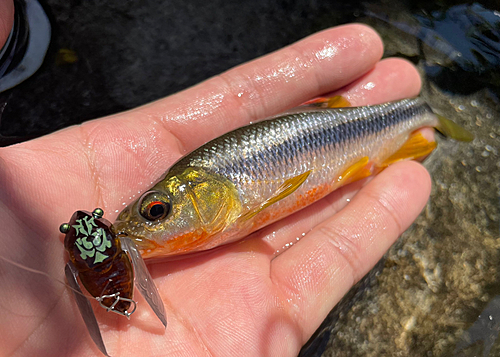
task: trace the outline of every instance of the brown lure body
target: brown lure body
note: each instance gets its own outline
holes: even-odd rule
[[[134,279],[132,265],[128,256],[121,247],[121,242],[111,230],[111,223],[103,218],[97,218],[87,211],[75,211],[69,223],[70,228],[66,234],[64,242],[65,248],[69,253],[70,260],[76,269],[81,282],[87,291],[94,297],[99,299],[102,306],[124,315],[129,315],[134,288]]]
[[[94,311],[88,299],[82,292],[80,286],[80,282],[100,305],[107,310],[129,317],[136,310],[136,303],[133,299],[134,284],[165,327],[167,323],[164,306],[160,295],[137,247],[131,239],[123,235],[116,237],[111,223],[102,217],[104,213],[102,209],[97,208],[91,213],[84,211],[76,211],[72,216],[69,223],[65,223],[60,226],[60,231],[65,234],[64,244],[70,259],[65,268],[65,275],[90,336],[98,348],[105,356],[109,356],[106,349]]]

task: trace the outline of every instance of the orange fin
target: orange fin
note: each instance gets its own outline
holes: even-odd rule
[[[365,156],[358,161],[352,165],[346,170],[338,177],[337,182],[336,188],[344,186],[348,184],[362,179],[368,177],[372,175],[371,166],[373,165],[369,161],[369,157]]]
[[[291,194],[301,186],[305,181],[311,172],[312,171],[308,171],[299,175],[286,180],[279,188],[275,194],[262,203],[262,204],[246,213],[241,217],[244,221],[250,219],[263,210],[273,204],[283,199]]]
[[[437,146],[436,142],[430,142],[423,136],[421,132],[415,132],[417,133],[412,133],[408,139],[401,148],[377,166],[382,169],[396,162],[403,160],[409,159],[414,160],[425,156],[431,153]]]
[[[335,108],[350,107],[351,103],[345,98],[341,96],[336,96],[332,97],[320,97],[306,102],[301,105],[304,106],[308,106],[324,108]]]

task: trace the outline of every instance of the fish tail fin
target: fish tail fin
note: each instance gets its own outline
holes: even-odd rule
[[[458,141],[469,142],[474,140],[474,135],[470,132],[452,121],[440,115],[436,114],[438,120],[438,124],[435,129],[445,136],[454,139]]]

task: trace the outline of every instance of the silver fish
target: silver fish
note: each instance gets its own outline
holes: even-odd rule
[[[445,134],[459,140],[472,141],[472,135],[449,120],[434,114],[428,105],[421,98],[407,99],[374,106],[331,108],[337,98],[326,98],[260,122],[237,129],[207,143],[181,159],[170,168],[165,177],[140,198],[121,212],[114,226],[118,233],[128,235],[137,245],[145,259],[169,256],[204,250],[235,241],[316,201],[338,188],[352,182],[377,173],[395,161],[424,157],[434,150],[436,143],[427,141],[417,130],[423,127],[434,127]]]

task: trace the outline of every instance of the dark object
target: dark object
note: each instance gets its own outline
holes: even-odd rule
[[[78,281],[78,277],[87,290],[108,312],[112,311],[129,318],[136,308],[136,302],[132,300],[134,287],[134,273],[137,288],[165,327],[167,323],[163,303],[151,276],[135,244],[126,236],[115,236],[111,222],[101,217],[105,214],[102,209],[97,208],[91,213],[84,211],[75,211],[69,223],[65,223],[60,226],[60,231],[65,234],[64,246],[69,253],[70,259],[66,266],[65,272],[68,283],[72,290],[80,312],[92,339],[102,353],[108,356],[94,312],[90,303],[81,290]]]
[[[101,216],[102,210],[96,209],[93,214],[86,211],[78,211],[74,213],[69,223],[69,228],[66,233],[64,244],[66,249],[69,253],[70,260],[79,273],[80,281],[91,295],[101,300],[100,304],[109,310],[129,317],[132,312],[128,311],[132,303],[133,291],[133,272],[131,263],[128,257],[121,247],[121,243],[111,230],[111,223]]]

